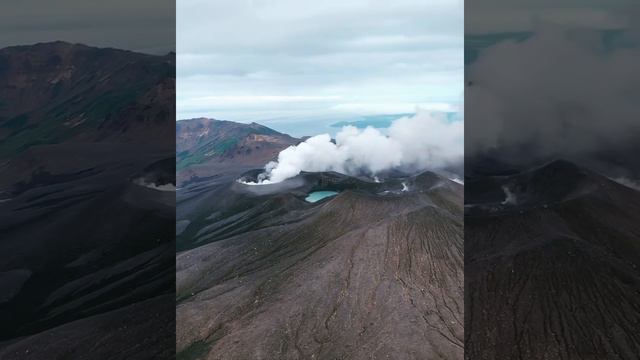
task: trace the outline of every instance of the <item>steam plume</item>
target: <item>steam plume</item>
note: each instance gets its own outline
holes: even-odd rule
[[[511,146],[528,145],[526,156],[534,157],[557,156],[568,157],[577,154],[584,154],[627,141],[637,139],[628,137],[639,129],[637,118],[640,106],[637,100],[639,93],[640,71],[635,70],[640,62],[640,50],[624,48],[605,49],[600,38],[585,30],[580,31],[545,25],[538,29],[534,35],[523,41],[505,41],[485,49],[480,56],[467,70],[467,78],[474,84],[466,89],[465,102],[473,111],[472,119],[468,119],[466,143],[467,152],[481,152],[492,149],[507,149]]]
[[[297,175],[302,171],[316,172],[325,171],[334,171],[347,174],[366,174],[374,175],[382,171],[393,169],[416,170],[433,169],[445,166],[462,158],[463,152],[463,122],[447,119],[446,114],[429,112],[419,110],[415,116],[398,119],[392,123],[386,135],[376,129],[369,127],[363,130],[350,126],[344,127],[337,135],[334,143],[328,134],[317,135],[296,146],[292,146],[280,152],[277,161],[265,165],[265,171],[258,179],[258,183],[277,183]]]

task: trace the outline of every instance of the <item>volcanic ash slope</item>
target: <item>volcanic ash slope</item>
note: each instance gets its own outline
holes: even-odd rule
[[[234,359],[463,359],[463,226],[462,185],[441,178],[438,184],[398,195],[383,195],[357,190],[347,190],[334,197],[290,212],[284,221],[237,235],[177,254],[177,347],[179,358]]]
[[[592,171],[564,161],[556,161],[537,169],[510,176],[488,177],[466,182],[468,212],[465,218],[466,322],[465,356],[470,359],[636,359],[640,353],[640,245],[640,222],[640,192],[612,181]],[[516,201],[501,205],[501,188],[509,186]],[[480,205],[472,204],[469,200],[483,200]]]

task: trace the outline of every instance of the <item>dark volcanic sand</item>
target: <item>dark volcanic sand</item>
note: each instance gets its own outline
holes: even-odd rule
[[[463,359],[463,261],[462,186],[429,173],[411,179],[412,192],[380,196],[378,185],[338,175],[304,175],[300,186],[283,193],[260,195],[247,193],[244,185],[234,183],[211,188],[219,200],[207,206],[190,205],[190,213],[192,222],[178,241],[187,249],[177,255],[177,346],[179,358],[226,359]],[[311,204],[304,201],[306,194],[319,184],[331,188],[345,187],[339,195]],[[402,189],[399,180],[390,185]],[[189,241],[200,241],[200,247]],[[199,199],[207,198],[201,191]],[[230,208],[220,204],[234,204]]]
[[[555,162],[526,174],[506,177],[481,178],[466,182],[466,192],[472,194],[467,198],[484,201],[483,207],[468,208],[465,225],[465,358],[474,359],[637,359],[640,352],[640,224],[640,193],[599,175],[566,162]],[[500,186],[505,184],[512,187],[518,200],[515,204],[502,206],[494,201],[499,200]]]

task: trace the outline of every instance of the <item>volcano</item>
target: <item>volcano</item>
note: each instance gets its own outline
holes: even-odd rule
[[[640,208],[640,192],[617,183],[596,172],[564,160],[557,160],[528,170],[509,174],[475,176],[466,179],[465,208],[465,357],[469,359],[634,359],[640,351],[640,337],[637,331],[640,321],[640,226],[636,218]]]
[[[104,49],[62,42],[4,48],[0,53],[0,173],[12,175],[0,177],[0,231],[2,235],[0,269],[0,359],[21,359],[81,358],[89,355],[94,359],[125,359],[171,358],[173,351],[174,232],[175,196],[173,192],[160,191],[144,184],[172,187],[175,183],[174,121],[175,75],[175,55],[155,56],[114,49]]]
[[[238,171],[247,170],[262,166],[276,157],[278,153],[287,147],[299,143],[301,140],[292,137],[256,123],[244,124],[228,121],[205,118],[197,118],[176,121],[176,161],[178,186],[183,186],[203,180],[213,175],[218,175],[230,173],[237,175]]]
[[[379,178],[355,177],[333,172],[305,172],[279,183],[255,186],[242,183],[255,180],[264,169],[245,170],[241,168],[225,174],[212,174],[206,179],[189,184],[178,191],[177,261],[177,349],[180,357],[203,359],[252,358],[294,359],[307,358],[327,359],[344,358],[356,359],[383,358],[405,359],[424,358],[463,359],[463,186],[431,171],[413,175],[394,173]],[[315,191],[332,191],[338,194],[311,203],[304,199]]]

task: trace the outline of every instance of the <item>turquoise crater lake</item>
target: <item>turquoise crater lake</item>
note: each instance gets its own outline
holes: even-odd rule
[[[339,192],[331,191],[316,191],[308,194],[308,195],[305,199],[307,202],[314,203],[325,198],[337,195],[338,193]]]

